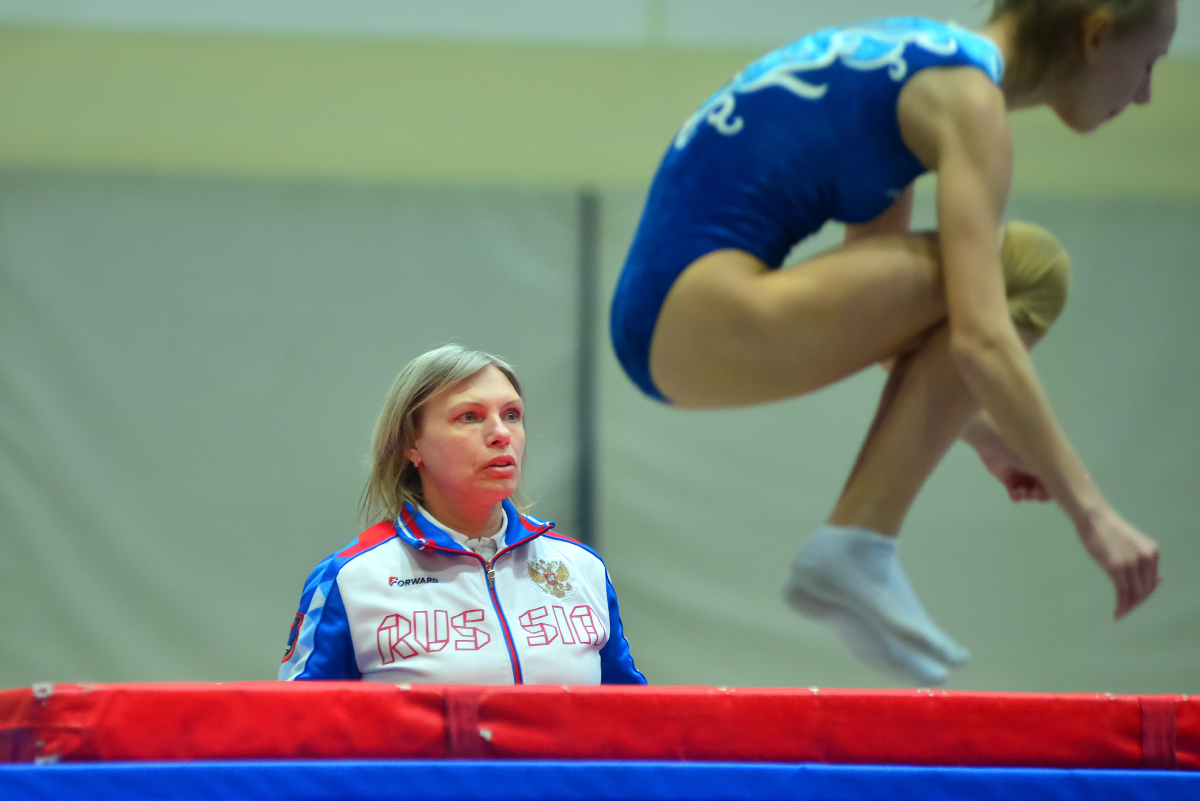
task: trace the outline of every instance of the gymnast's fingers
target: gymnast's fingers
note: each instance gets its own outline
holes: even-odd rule
[[[1127,565],[1124,569],[1129,588],[1129,594],[1128,605],[1124,613],[1127,614],[1133,610],[1145,598],[1147,591],[1139,564],[1135,562]]]
[[[1159,553],[1156,546],[1150,552],[1144,555],[1139,562],[1139,569],[1143,595],[1138,599],[1138,603],[1148,598],[1161,583],[1161,578],[1158,572]]]
[[[1121,568],[1116,568],[1110,575],[1116,590],[1116,607],[1114,611],[1114,619],[1121,619],[1131,608],[1132,591],[1127,572]]]
[[[1157,543],[1147,538],[1138,551],[1138,556],[1136,567],[1138,574],[1138,585],[1139,593],[1134,603],[1134,607],[1145,600],[1156,588],[1161,581],[1158,571],[1159,552]]]

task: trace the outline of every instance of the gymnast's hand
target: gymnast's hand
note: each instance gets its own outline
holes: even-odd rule
[[[987,414],[981,414],[967,427],[962,436],[977,452],[986,469],[1004,485],[1012,501],[1017,502],[1029,500],[1043,502],[1051,500],[1050,493],[1039,479],[1025,468],[1018,456],[1006,445]]]
[[[1121,619],[1148,597],[1162,581],[1158,571],[1159,550],[1156,542],[1136,529],[1109,507],[1093,516],[1088,526],[1080,530],[1080,537],[1087,551],[1109,576],[1116,588],[1116,607],[1113,618]]]
[[[980,453],[980,457],[986,469],[1003,484],[1013,502],[1030,501],[1046,502],[1052,500],[1049,492],[1038,478],[1024,469],[1017,457],[1010,452],[1004,453],[998,452]]]

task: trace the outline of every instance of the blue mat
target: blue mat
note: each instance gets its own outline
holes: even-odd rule
[[[987,801],[1138,799],[1165,801],[1200,799],[1200,773],[1153,771],[867,766],[810,764],[633,762],[465,761],[304,761],[86,763],[0,766],[0,800],[17,801],[52,799],[93,799],[100,801],[139,799],[169,801],[356,799],[375,801],[399,799],[506,801],[633,801],[770,801],[780,799],[812,801],[870,799],[937,801],[954,798]]]

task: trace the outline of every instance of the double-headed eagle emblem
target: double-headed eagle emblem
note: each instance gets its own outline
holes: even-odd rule
[[[570,582],[571,576],[570,570],[566,562],[562,560],[539,560],[527,560],[526,567],[528,577],[532,584],[544,593],[557,599],[562,599],[573,592],[574,588]]]

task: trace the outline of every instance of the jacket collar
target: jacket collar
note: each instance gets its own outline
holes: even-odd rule
[[[407,503],[393,522],[398,536],[409,545],[419,550],[444,551],[472,553],[455,541],[444,531],[432,522],[412,504]],[[550,530],[555,524],[519,513],[509,500],[505,499],[502,503],[506,515],[505,546],[500,553],[522,544]]]

